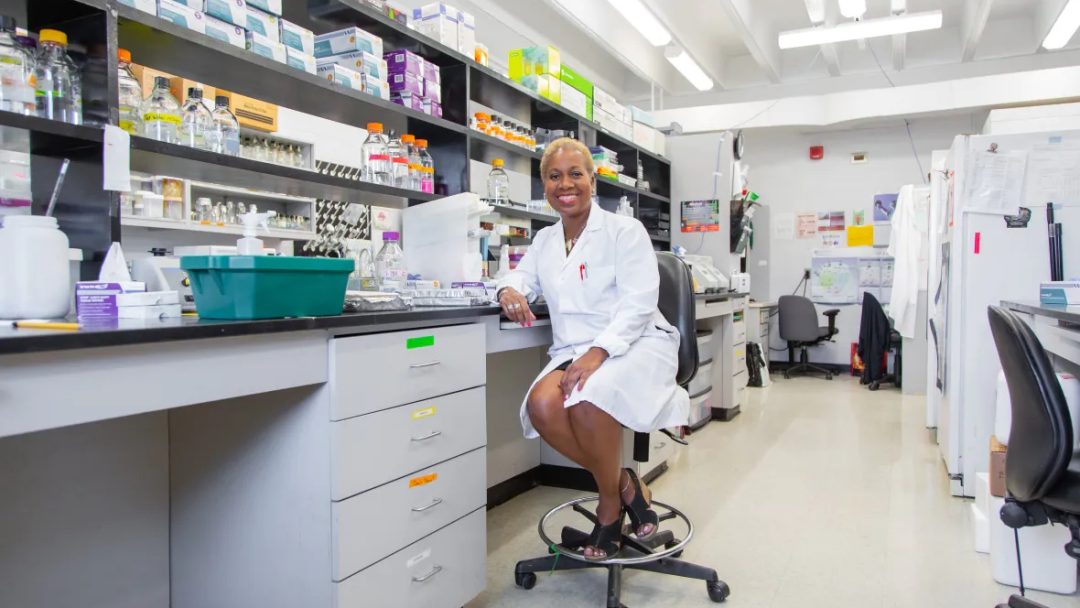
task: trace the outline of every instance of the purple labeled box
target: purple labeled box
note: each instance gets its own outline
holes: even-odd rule
[[[416,75],[409,73],[391,73],[388,80],[389,86],[392,93],[411,93],[418,97],[422,97],[424,93],[424,80]]]
[[[422,75],[424,79],[437,81],[441,83],[441,71],[438,65],[426,60],[423,60],[423,73]]]
[[[424,72],[423,65],[425,62],[423,58],[407,50],[397,50],[383,54],[384,58],[387,62],[388,68],[388,72],[392,74],[407,73],[422,77]]]
[[[432,100],[431,104],[431,115],[438,118],[443,118],[443,111],[441,103],[433,101]]]
[[[413,109],[417,111],[424,112],[424,108],[423,99],[419,96],[407,91],[405,92],[391,92],[391,101],[407,108]]]
[[[424,96],[428,99],[440,103],[442,102],[441,89],[441,84],[433,80],[424,79]]]
[[[145,283],[139,282],[131,282],[115,283],[92,281],[81,281],[76,283],[76,309],[78,318],[118,318],[117,294],[146,292]]]

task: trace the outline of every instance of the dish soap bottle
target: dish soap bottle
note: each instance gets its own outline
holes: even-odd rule
[[[238,217],[244,226],[243,237],[237,241],[237,255],[244,256],[260,256],[265,255],[263,248],[263,243],[261,239],[256,238],[258,229],[261,225],[265,230],[269,230],[269,218],[274,217],[277,212],[271,211],[263,213],[259,213],[252,211]]]

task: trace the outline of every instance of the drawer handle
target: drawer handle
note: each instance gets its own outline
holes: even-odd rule
[[[411,364],[409,369],[420,369],[433,367],[441,365],[441,361],[436,361],[432,362],[418,364]]]
[[[654,445],[654,449],[658,450],[663,448],[666,446],[666,442],[661,442],[659,443]]]
[[[431,503],[425,506],[419,507],[413,507],[412,510],[414,512],[423,512],[435,507],[442,503],[443,499],[439,498],[435,498]]]
[[[441,435],[443,433],[440,431],[433,431],[426,435],[419,437],[413,437],[410,439],[414,442],[419,442],[426,441],[432,439]]]
[[[417,583],[423,583],[427,581],[432,578],[443,570],[443,566],[435,565],[431,571],[426,574],[422,576],[417,577],[413,577],[412,580]]]

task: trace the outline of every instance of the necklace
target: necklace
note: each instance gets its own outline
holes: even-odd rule
[[[573,248],[576,244],[584,230],[586,224],[583,224],[575,236],[571,238],[567,238],[565,241],[565,247],[566,255],[569,255]]]

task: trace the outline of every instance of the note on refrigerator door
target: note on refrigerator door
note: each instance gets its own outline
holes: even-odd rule
[[[1015,213],[1023,203],[1022,199],[1028,155],[1025,151],[992,152],[980,151],[973,154],[971,175],[966,194],[967,204],[965,209],[1007,213]]]
[[[1039,205],[1049,202],[1061,204],[1080,204],[1080,148],[1057,145],[1047,145],[1033,148],[1029,156],[1026,187],[1028,202],[1033,205]]]

